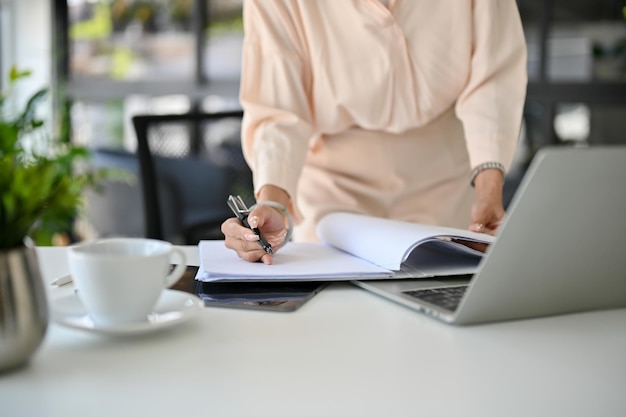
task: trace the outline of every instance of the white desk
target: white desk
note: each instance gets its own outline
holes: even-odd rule
[[[39,416],[45,417],[176,416],[196,415],[227,416],[419,416],[626,416],[626,309],[462,328],[440,323],[347,284],[333,284],[295,313],[282,313],[206,308],[198,319],[162,332],[129,339],[117,339],[70,329],[51,324],[45,340],[26,368],[0,376],[0,415],[4,417]],[[64,249],[42,248],[38,250],[46,282],[67,273]],[[72,288],[49,288],[51,298]],[[196,248],[187,247],[193,262],[197,261]]]

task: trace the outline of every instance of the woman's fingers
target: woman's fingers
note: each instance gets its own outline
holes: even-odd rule
[[[221,229],[225,237],[225,246],[230,249],[234,250],[240,258],[250,262],[254,262],[261,261],[266,264],[272,264],[272,256],[266,253],[259,244],[259,236],[255,234],[252,230],[242,225],[240,221],[236,218],[229,218],[222,224]]]
[[[501,222],[497,222],[485,224],[483,223],[475,222],[470,225],[469,230],[475,232],[488,234],[493,235],[496,233],[499,226]]]
[[[225,237],[225,246],[230,249],[234,250],[240,258],[250,262],[256,262],[260,261],[268,265],[272,263],[273,259],[272,255],[265,252],[259,242],[260,238],[254,231],[244,225],[235,217],[226,220],[222,225],[221,230]],[[284,214],[272,207],[260,205],[252,210],[247,220],[249,224],[252,228],[257,228],[266,240],[273,246],[279,247],[284,243],[287,233]]]

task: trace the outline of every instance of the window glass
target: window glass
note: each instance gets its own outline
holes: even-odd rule
[[[191,21],[194,0],[68,0],[69,35],[70,51],[70,76],[112,79],[126,81],[193,80],[195,55]]]
[[[534,80],[539,79],[539,59],[540,23],[548,10],[549,4],[553,3],[552,17],[547,43],[546,77],[553,81],[574,81],[578,82],[626,80],[626,2],[622,0],[604,0],[600,1],[578,0],[556,0],[552,3],[541,0],[521,0],[518,2],[527,35],[529,54],[529,79]]]
[[[203,69],[204,75],[208,80],[231,79],[239,79],[241,72],[241,57],[243,37],[242,4],[244,0],[205,0],[207,4],[208,13],[210,18],[205,31],[206,36]]]
[[[93,102],[76,100],[71,104],[70,111],[70,123],[72,127],[72,141],[81,144],[94,148],[122,148],[124,141],[123,113],[124,105],[123,100],[111,100],[104,102]]]
[[[132,94],[122,99],[105,101],[77,100],[72,103],[70,113],[73,141],[94,148],[123,149],[130,151],[136,151],[136,138],[132,122],[132,116],[140,114],[174,114],[190,112],[191,106],[191,100],[185,95],[173,95],[153,97],[144,95]]]

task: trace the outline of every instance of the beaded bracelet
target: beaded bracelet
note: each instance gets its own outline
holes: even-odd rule
[[[505,169],[502,163],[496,162],[485,162],[473,169],[471,174],[470,181],[471,186],[474,187],[475,185],[475,180],[479,173],[485,170],[490,169],[498,169],[505,176]]]
[[[285,215],[288,221],[289,227],[288,225],[287,233],[284,240],[282,244],[275,248],[277,249],[284,246],[291,238],[294,226],[293,218],[289,212],[286,207],[279,203],[274,201],[259,201],[250,208],[251,212],[255,207],[260,206],[267,206],[272,207],[280,211],[284,215]]]

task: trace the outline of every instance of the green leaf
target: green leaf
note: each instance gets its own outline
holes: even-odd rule
[[[28,70],[18,70],[16,66],[12,66],[9,73],[9,79],[10,83],[15,83],[18,79],[23,78],[29,77],[32,73],[32,71]]]
[[[100,179],[105,178],[108,173],[103,170],[78,170],[78,164],[84,165],[91,155],[89,151],[83,147],[51,138],[43,137],[48,148],[32,152],[26,149],[21,142],[25,135],[43,127],[45,123],[36,117],[37,107],[45,97],[47,89],[43,88],[34,93],[15,119],[7,120],[4,108],[0,108],[0,249],[19,246],[27,235],[34,237],[37,244],[51,244],[54,232],[69,231],[75,218],[83,206],[83,193],[87,187],[95,187]],[[9,87],[18,80],[30,75],[31,71],[20,71],[14,67],[9,74]],[[3,106],[5,101],[0,101]]]
[[[27,102],[23,111],[19,116],[16,123],[19,127],[25,130],[33,130],[43,125],[43,122],[35,119],[35,114],[36,106],[44,99],[47,94],[47,88],[42,88],[34,93]]]

